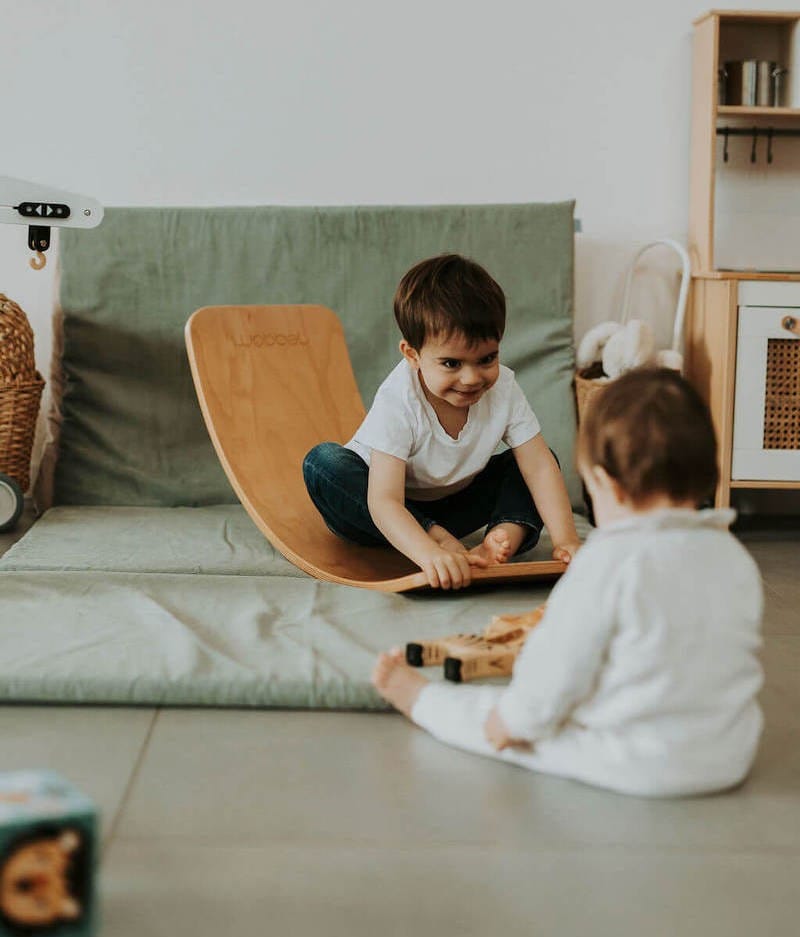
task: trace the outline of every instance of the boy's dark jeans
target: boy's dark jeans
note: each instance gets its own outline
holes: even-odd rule
[[[486,467],[461,491],[436,501],[418,501],[406,499],[405,506],[426,531],[436,523],[459,539],[484,526],[489,529],[503,522],[517,523],[528,529],[517,553],[521,553],[533,548],[538,541],[543,523],[510,449],[491,457]],[[345,540],[368,546],[385,546],[388,542],[372,520],[367,504],[368,466],[356,453],[336,443],[326,442],[317,445],[306,456],[303,463],[303,475],[310,496],[331,531]]]

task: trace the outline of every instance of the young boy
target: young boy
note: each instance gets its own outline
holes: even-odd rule
[[[505,329],[505,297],[501,288],[481,266],[457,255],[443,255],[417,264],[402,279],[394,299],[394,313],[402,335],[400,348],[403,358],[379,388],[366,419],[346,446],[322,442],[306,456],[302,469],[309,494],[330,529],[344,539],[367,545],[392,545],[422,568],[431,587],[459,588],[471,582],[471,567],[500,563],[535,546],[544,523],[554,543],[553,557],[568,563],[580,545],[559,464],[542,438],[539,424],[511,370],[499,364],[499,345]],[[459,539],[486,525],[486,533],[481,544],[468,552]],[[494,454],[501,440],[510,448],[499,454]]]
[[[372,680],[382,697],[445,743],[527,767],[631,794],[661,796],[697,794],[731,787],[745,778],[754,757],[763,721],[756,697],[763,677],[756,655],[762,606],[761,580],[755,563],[727,529],[734,512],[697,509],[716,484],[716,446],[709,414],[695,390],[675,372],[662,369],[632,371],[612,382],[595,400],[579,431],[578,466],[592,497],[598,525],[551,595],[544,617],[525,642],[508,687],[429,683],[396,652],[380,656]]]

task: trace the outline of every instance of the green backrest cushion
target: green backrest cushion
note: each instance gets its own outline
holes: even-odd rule
[[[483,264],[504,289],[508,304],[507,332],[501,346],[501,361],[514,369],[565,472],[573,505],[580,505],[579,484],[573,468],[575,427],[573,395],[573,202],[547,204],[390,207],[114,208],[107,210],[102,225],[90,231],[60,231],[61,295],[64,328],[62,426],[55,480],[55,504],[194,506],[236,501],[212,447],[196,400],[184,344],[184,324],[194,310],[204,305],[306,303],[328,305],[342,320],[356,377],[366,405],[399,358],[399,334],[392,313],[392,296],[401,277],[417,260],[447,252],[459,252]]]

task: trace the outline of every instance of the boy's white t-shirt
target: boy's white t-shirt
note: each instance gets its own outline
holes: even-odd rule
[[[415,500],[436,500],[465,488],[486,465],[501,441],[514,449],[540,433],[540,425],[511,369],[501,365],[498,380],[469,410],[467,421],[457,439],[453,439],[441,425],[433,408],[425,396],[416,370],[403,358],[379,387],[369,412],[351,440],[344,446],[355,452],[369,465],[373,448],[406,461],[406,495]]]

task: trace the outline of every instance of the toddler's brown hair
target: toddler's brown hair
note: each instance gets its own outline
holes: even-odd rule
[[[417,350],[421,349],[427,338],[433,336],[449,337],[455,333],[462,333],[471,344],[490,339],[501,340],[505,329],[506,302],[503,290],[484,268],[475,262],[456,254],[444,254],[418,263],[402,277],[394,298],[394,314],[402,335],[411,347]]]
[[[580,425],[578,444],[578,460],[584,467],[601,466],[621,487],[634,506],[641,506],[657,495],[667,495],[676,502],[693,502],[697,507],[713,494],[718,478],[716,438],[709,410],[695,388],[676,371],[664,368],[643,367],[629,371],[611,382],[594,396]]]

